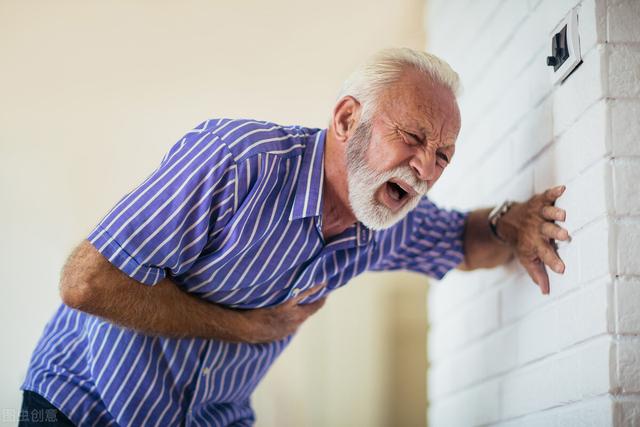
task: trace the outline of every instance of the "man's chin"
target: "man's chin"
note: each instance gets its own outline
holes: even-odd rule
[[[384,230],[390,228],[405,218],[408,213],[415,207],[409,203],[397,212],[394,212],[388,207],[384,205],[378,205],[374,207],[369,207],[366,213],[363,211],[359,216],[356,212],[356,218],[364,225],[368,228],[374,230]]]

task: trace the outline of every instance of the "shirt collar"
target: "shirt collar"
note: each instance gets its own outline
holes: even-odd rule
[[[318,225],[321,229],[322,221],[323,197],[324,169],[324,156],[326,137],[326,129],[324,129],[310,136],[304,151],[302,163],[298,177],[296,187],[293,206],[289,218],[291,220],[314,216],[320,218]],[[358,220],[353,229],[355,234],[354,239],[358,246],[367,244],[373,240],[375,242],[375,232],[367,227]]]
[[[322,198],[323,194],[324,168],[324,151],[326,135],[326,129],[324,129],[310,136],[305,148],[297,181],[293,205],[289,218],[291,220],[314,216],[320,216],[322,213],[323,202]]]

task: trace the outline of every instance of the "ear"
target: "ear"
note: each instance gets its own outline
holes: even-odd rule
[[[358,123],[360,117],[361,105],[353,96],[345,96],[338,101],[333,110],[332,125],[336,136],[338,140],[345,142],[350,138]]]

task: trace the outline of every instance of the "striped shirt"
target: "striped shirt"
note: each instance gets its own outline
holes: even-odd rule
[[[387,230],[374,231],[357,222],[340,234],[324,241],[322,227],[325,130],[298,126],[285,127],[267,122],[249,120],[213,119],[199,125],[171,147],[154,172],[143,183],[122,198],[89,234],[88,239],[118,270],[150,287],[169,276],[182,290],[210,302],[238,308],[256,308],[277,305],[324,281],[327,288],[301,302],[307,304],[330,293],[366,270],[410,269],[439,279],[463,260],[462,241],[463,225],[467,213],[437,208],[427,197],[401,221]],[[21,387],[41,394],[77,425],[168,426],[252,425],[255,419],[250,404],[250,394],[292,337],[265,344],[234,343],[196,338],[169,338],[142,334],[61,304],[47,325],[33,353],[26,378]]]

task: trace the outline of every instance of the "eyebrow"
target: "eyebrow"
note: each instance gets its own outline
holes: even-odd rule
[[[417,125],[419,126],[415,126],[415,129],[422,133],[423,136],[424,134],[424,138],[421,142],[425,143],[424,142],[424,140],[428,139],[430,132],[428,132],[424,127]],[[455,148],[455,143],[451,144],[448,144],[439,146],[439,148]],[[407,132],[411,133],[412,132],[405,129],[407,128],[403,129],[401,129],[405,132]],[[410,124],[409,127],[413,127]]]

